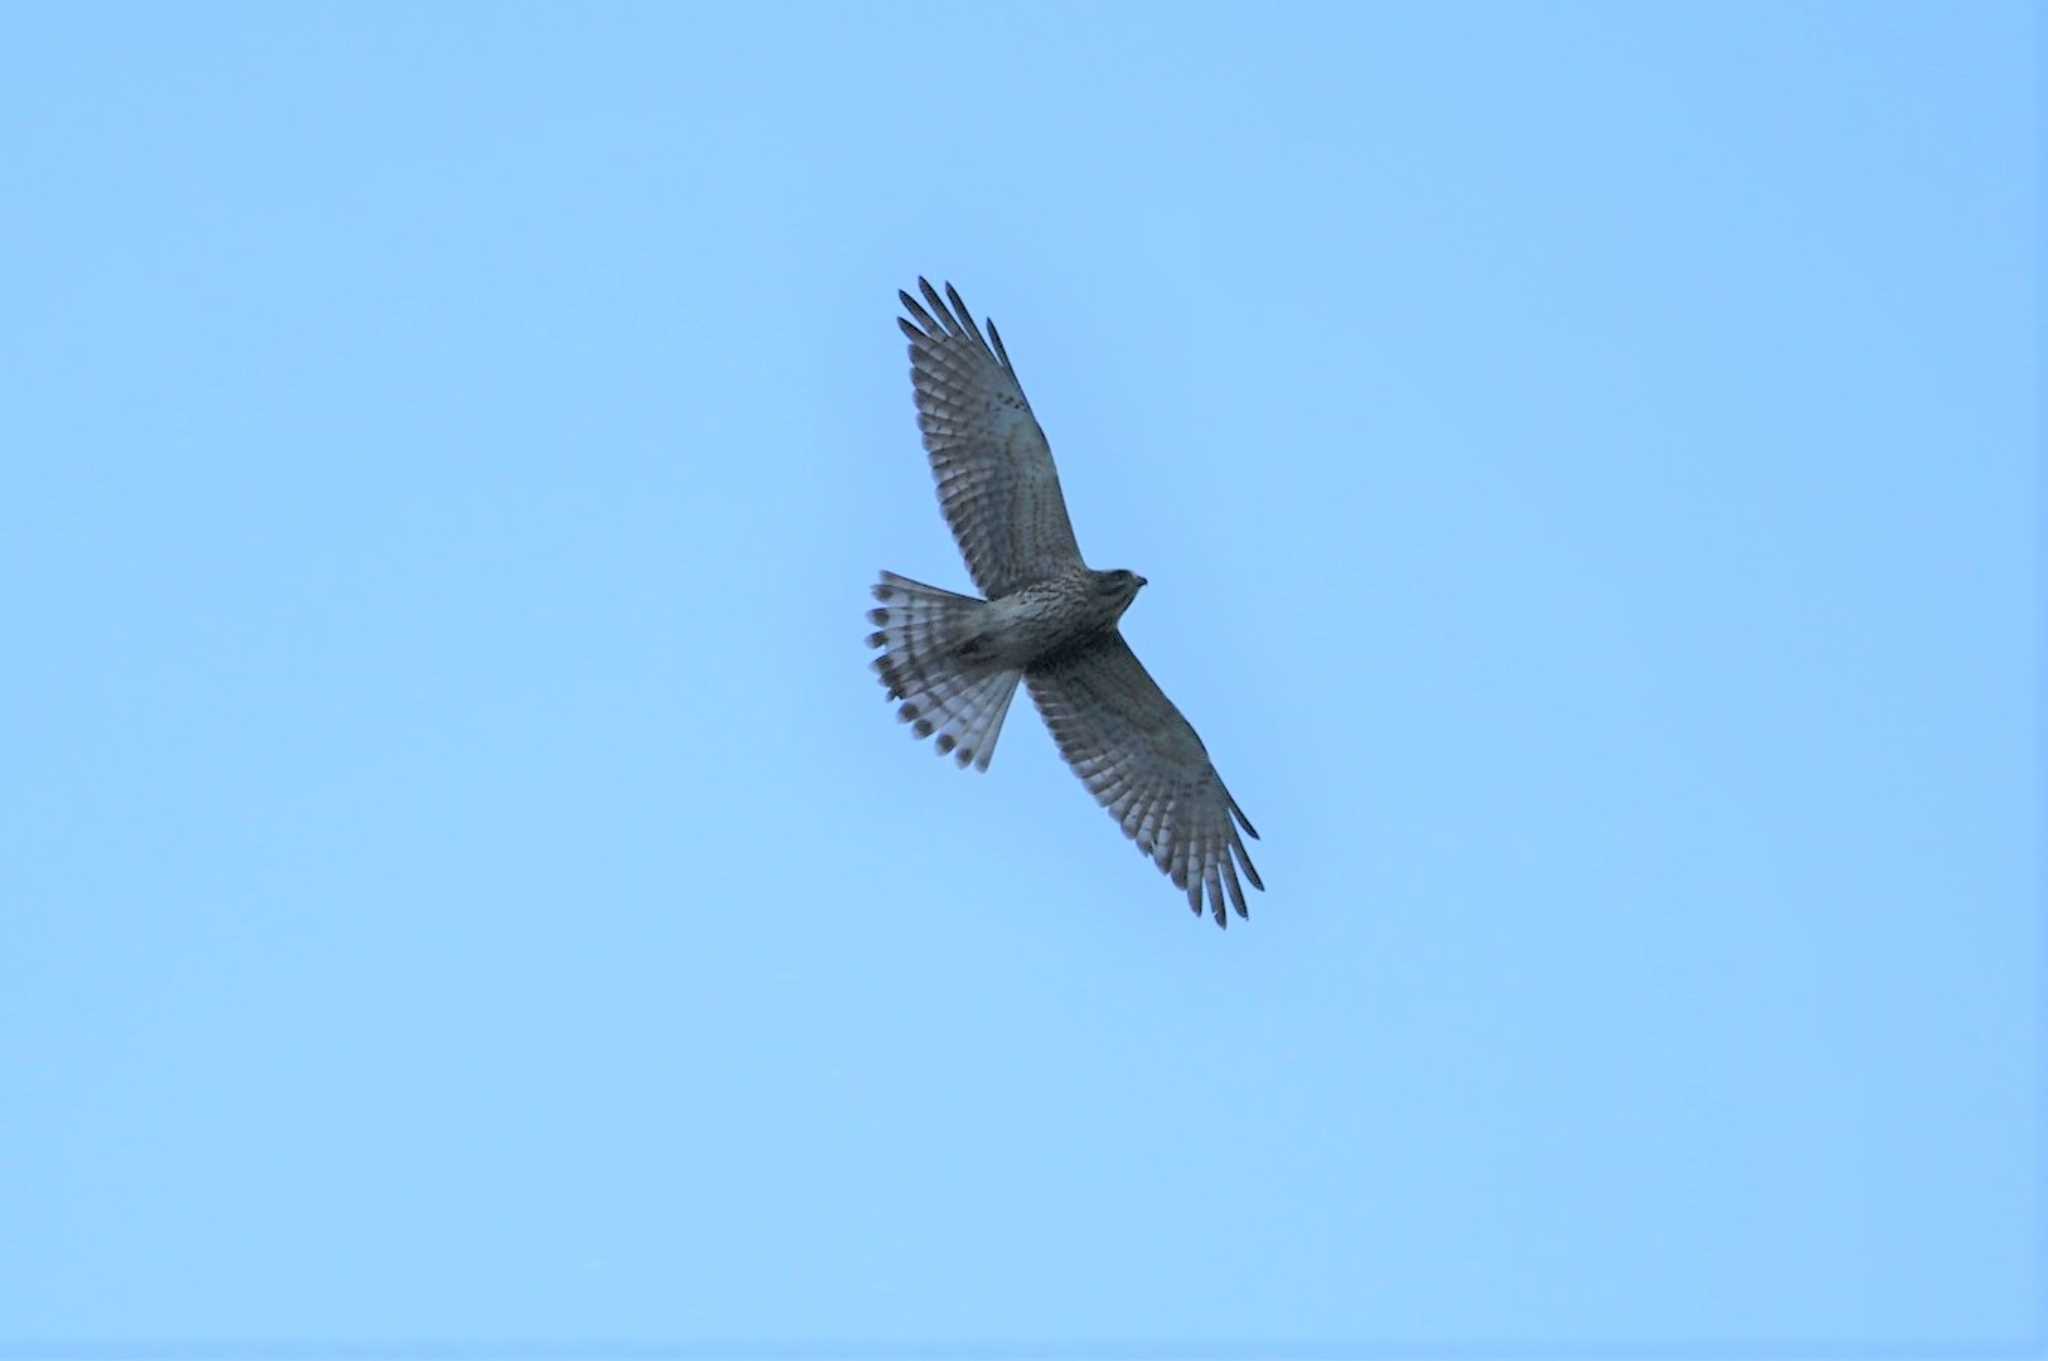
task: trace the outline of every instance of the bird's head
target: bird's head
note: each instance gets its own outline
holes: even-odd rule
[[[1147,584],[1146,579],[1127,570],[1117,569],[1096,574],[1095,586],[1100,595],[1112,605],[1115,615],[1120,616],[1129,606],[1140,589]]]

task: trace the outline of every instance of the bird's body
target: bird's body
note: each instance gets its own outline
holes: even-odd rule
[[[1062,653],[1086,646],[1110,631],[1135,597],[1138,581],[1128,573],[1096,572],[1083,568],[1033,582],[987,602],[982,633],[990,653],[1026,670]]]
[[[919,421],[944,511],[985,599],[962,595],[885,572],[876,588],[869,645],[883,650],[874,664],[902,719],[963,765],[986,770],[1018,683],[1025,681],[1069,764],[1137,844],[1201,911],[1205,898],[1218,925],[1226,924],[1225,893],[1241,917],[1247,912],[1238,873],[1262,889],[1237,830],[1258,837],[1214,771],[1198,736],[1138,662],[1116,626],[1146,580],[1128,571],[1094,571],[1081,560],[1047,445],[991,322],[992,349],[950,285],[946,300],[920,279],[929,312],[907,293],[898,294],[914,321],[898,319],[910,345]]]

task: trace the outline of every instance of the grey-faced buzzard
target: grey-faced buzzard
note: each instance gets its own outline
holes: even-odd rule
[[[1131,839],[1182,890],[1198,915],[1206,902],[1219,927],[1227,923],[1225,896],[1241,918],[1247,911],[1240,876],[1263,889],[1239,833],[1258,835],[1220,779],[1195,731],[1147,673],[1121,635],[1117,623],[1146,580],[1126,570],[1093,571],[1081,560],[1051,454],[992,321],[985,339],[952,286],[944,297],[920,278],[924,302],[900,292],[919,422],[942,509],[983,598],[951,592],[884,572],[874,590],[869,646],[882,650],[873,664],[903,720],[963,766],[986,770],[1019,680],[1026,682],[1066,761]]]

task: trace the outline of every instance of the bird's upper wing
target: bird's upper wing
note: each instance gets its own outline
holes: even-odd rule
[[[1029,688],[1065,759],[1122,828],[1187,895],[1192,910],[1201,913],[1205,897],[1218,926],[1226,925],[1224,891],[1240,916],[1247,915],[1239,868],[1255,889],[1264,889],[1232,818],[1255,840],[1258,836],[1221,781],[1195,731],[1147,673],[1119,632],[1112,631],[1098,642],[1027,672]]]
[[[958,293],[948,284],[946,300],[923,278],[918,281],[929,310],[905,291],[898,294],[911,319],[897,319],[910,343],[913,382],[920,426],[943,509],[976,584],[991,598],[1082,563],[1047,442],[1018,383],[993,322],[987,328],[994,347],[985,341]]]

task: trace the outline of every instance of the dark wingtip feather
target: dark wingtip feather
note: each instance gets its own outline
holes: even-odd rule
[[[965,331],[986,351],[988,346],[974,320],[972,312],[967,306],[954,286],[949,281],[946,285],[946,294]]]
[[[921,276],[918,281],[920,290],[934,311],[944,317],[947,324],[943,328],[947,335],[953,334],[958,328],[957,322],[953,319],[944,302],[928,280]]]
[[[948,333],[948,328],[940,326],[919,302],[906,292],[899,289],[899,299],[903,306],[923,329],[899,317],[898,324],[914,344],[929,342]],[[920,278],[920,283],[929,294],[929,286]]]
[[[1232,849],[1246,877],[1255,889],[1264,892],[1264,886],[1260,877],[1248,855],[1240,842],[1233,840]]]

